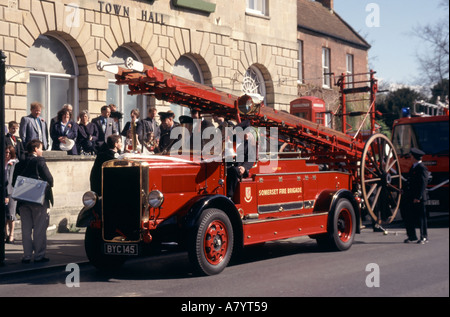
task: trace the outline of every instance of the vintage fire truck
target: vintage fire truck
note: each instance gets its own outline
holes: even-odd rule
[[[403,117],[394,121],[392,136],[392,141],[395,148],[398,153],[402,173],[408,173],[411,166],[411,162],[409,158],[410,149],[414,147],[422,150],[425,154],[422,160],[427,167],[431,175],[427,188],[428,195],[427,206],[427,211],[448,211],[449,203],[449,110],[448,103],[438,102],[438,104],[432,104],[422,101],[417,101],[414,105],[413,109],[406,108],[402,109]]]
[[[227,163],[225,158],[207,159],[194,153],[186,155],[153,155],[131,154],[104,163],[102,169],[103,180],[101,196],[89,191],[83,197],[84,208],[78,216],[77,226],[86,228],[85,246],[88,259],[99,269],[112,269],[120,267],[127,258],[151,254],[154,247],[166,243],[174,243],[186,249],[195,270],[202,274],[210,275],[217,274],[224,270],[233,255],[237,254],[250,245],[300,236],[309,236],[323,246],[337,250],[346,250],[351,247],[356,233],[360,232],[361,212],[366,210],[378,224],[389,222],[396,216],[401,196],[401,178],[398,157],[389,139],[383,135],[375,133],[367,140],[362,140],[359,129],[351,135],[267,106],[246,95],[239,97],[170,74],[129,59],[123,67],[99,61],[97,68],[115,73],[117,85],[128,85],[130,94],[151,94],[158,99],[200,110],[204,113],[216,114],[239,123],[247,120],[273,138],[268,130],[276,128],[279,140],[290,144],[291,152],[260,152],[248,176],[240,181],[231,200],[226,196]],[[363,118],[374,124],[377,83],[373,72],[361,75],[362,79],[347,87],[345,75],[340,76],[336,83],[341,89],[342,95],[361,93],[370,98],[369,110]],[[338,111],[346,113],[345,101]]]

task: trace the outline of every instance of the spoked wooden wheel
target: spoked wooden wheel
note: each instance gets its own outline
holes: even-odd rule
[[[396,216],[400,205],[402,184],[399,160],[396,152],[391,142],[385,135],[379,134],[375,134],[368,139],[364,149],[361,164],[361,181],[362,193],[365,204],[368,211],[374,220],[379,224],[392,222]]]

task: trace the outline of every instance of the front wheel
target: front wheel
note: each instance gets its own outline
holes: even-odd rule
[[[106,255],[104,253],[104,242],[102,236],[101,229],[87,227],[85,235],[85,250],[87,257],[91,264],[101,271],[113,271],[120,268],[124,264],[126,260],[126,256]]]
[[[232,224],[228,217],[222,210],[211,208],[203,211],[196,224],[192,230],[190,235],[188,249],[189,257],[197,272],[206,275],[213,275],[221,273],[226,267],[230,261],[233,250],[234,238]]]

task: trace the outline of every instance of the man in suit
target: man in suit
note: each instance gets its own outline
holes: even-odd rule
[[[15,121],[10,121],[8,124],[8,133],[6,134],[5,141],[5,146],[9,145],[13,146],[16,152],[16,157],[21,161],[25,159],[25,152],[22,140],[22,139],[14,134],[18,131],[19,124]]]
[[[40,117],[41,112],[43,107],[41,103],[37,102],[33,102],[30,106],[31,114],[21,119],[19,133],[21,139],[25,146],[32,140],[37,139],[43,143],[43,150],[47,150],[49,145],[48,141],[49,139],[47,124],[44,119]]]
[[[98,129],[99,134],[98,138],[96,142],[96,147],[97,151],[99,151],[110,135],[119,134],[115,127],[114,121],[111,117],[110,119],[111,111],[110,107],[105,105],[101,109],[101,115],[96,118],[92,119],[92,124],[96,125]]]
[[[46,181],[48,185],[43,205],[22,201],[18,201],[17,208],[20,214],[22,227],[22,239],[24,254],[22,260],[23,263],[30,263],[33,252],[34,250],[34,263],[50,261],[45,256],[46,252],[47,240],[46,233],[49,222],[49,217],[47,210],[53,202],[53,195],[52,191],[53,183],[53,178],[46,164],[45,158],[42,155],[43,146],[41,141],[37,140],[31,140],[27,145],[28,156],[25,161],[20,161],[16,166],[13,175],[13,186],[18,176],[23,176],[36,179],[40,179]]]
[[[420,232],[420,238],[416,243],[424,244],[428,242],[426,209],[425,204],[427,199],[426,188],[428,181],[429,174],[427,169],[422,162],[422,157],[425,153],[417,148],[412,148],[410,153],[412,162],[412,166],[407,176],[408,179],[404,194],[402,207],[404,208],[402,214],[405,218],[405,225],[408,238],[403,242],[408,243],[417,240],[416,231],[416,224],[419,224]]]
[[[156,116],[157,112],[156,108],[149,108],[148,110],[148,114],[147,118],[142,121],[143,125],[143,139],[144,143],[152,145],[157,147],[159,146],[160,134],[160,129],[159,125],[156,120]]]

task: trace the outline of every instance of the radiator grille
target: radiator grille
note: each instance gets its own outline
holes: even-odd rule
[[[141,175],[139,166],[123,166],[119,167],[103,167],[103,191],[102,195],[103,209],[103,232],[104,240],[109,241],[119,241],[124,239],[127,241],[138,241],[140,237],[141,201]]]

